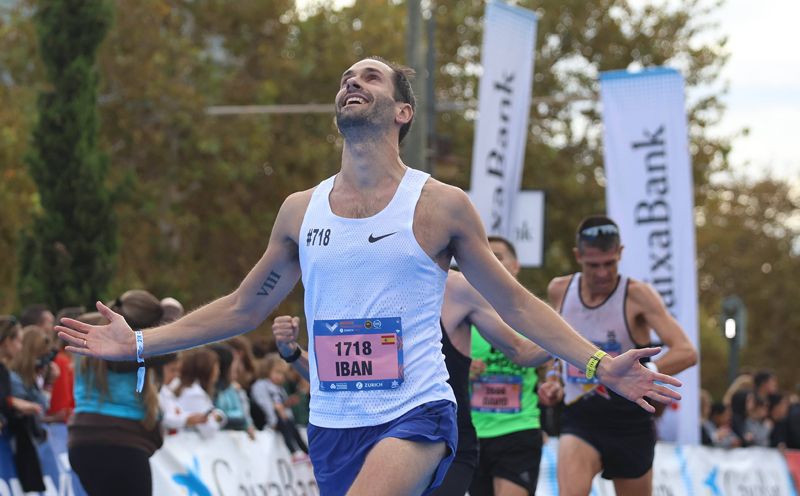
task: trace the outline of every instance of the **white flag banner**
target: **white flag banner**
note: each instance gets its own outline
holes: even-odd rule
[[[478,119],[476,124],[471,175],[472,199],[489,234],[511,238],[511,213],[515,197],[520,188],[525,150],[532,83],[537,16],[531,11],[496,1],[490,1],[486,7],[481,62],[483,72],[480,80],[479,93]]]
[[[683,78],[675,69],[655,68],[638,72],[617,71],[601,73],[600,88],[604,129],[604,149],[607,214],[620,226],[622,242],[625,247],[620,268],[621,272],[652,285],[699,351],[698,326],[695,233],[693,213],[693,183],[689,154]],[[659,425],[661,439],[686,443],[699,443],[699,365],[676,376],[683,382],[682,401],[667,409]]]

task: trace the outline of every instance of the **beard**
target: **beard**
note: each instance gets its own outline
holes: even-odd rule
[[[336,124],[341,134],[346,137],[354,132],[358,133],[373,132],[392,122],[394,115],[394,100],[386,97],[376,97],[371,104],[364,104],[357,106],[352,106],[346,109],[342,107],[337,107],[336,114]],[[362,106],[366,108],[358,108]]]

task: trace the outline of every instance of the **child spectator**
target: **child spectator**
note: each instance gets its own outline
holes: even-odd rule
[[[249,408],[245,408],[240,394],[241,386],[233,380],[235,358],[232,348],[225,344],[215,344],[210,347],[217,355],[219,363],[219,378],[216,384],[214,402],[215,406],[223,412],[228,419],[224,429],[246,431],[251,439],[255,439],[255,430],[252,420],[249,415]]]
[[[267,418],[267,426],[281,432],[285,443],[291,455],[293,463],[307,460],[308,447],[300,435],[295,424],[293,414],[290,408],[286,406],[288,395],[283,387],[289,367],[277,353],[273,353],[266,356],[263,360],[259,376],[252,388],[253,398],[265,413]]]
[[[233,350],[235,358],[233,365],[233,379],[240,384],[241,388],[240,393],[244,405],[247,410],[256,430],[262,430],[266,424],[266,416],[261,408],[252,398],[251,389],[256,377],[256,360],[249,340],[243,337],[239,336],[225,341]]]
[[[186,426],[196,430],[202,437],[209,438],[222,428],[226,421],[224,413],[215,407],[213,401],[215,386],[220,374],[219,362],[216,353],[206,347],[183,352],[179,354],[181,362],[180,373],[177,385],[173,390],[176,399],[175,405],[180,415],[185,415],[187,419]],[[204,421],[193,422],[188,419],[193,415],[194,420],[204,419]]]
[[[708,419],[703,421],[703,444],[723,448],[732,448],[740,446],[741,442],[737,435],[733,432],[730,426],[731,416],[730,410],[721,402],[716,402],[711,405]]]
[[[769,446],[769,439],[772,428],[772,423],[767,417],[768,410],[766,400],[753,394],[752,406],[749,410],[745,425],[744,437],[747,445],[765,447]]]
[[[162,416],[161,421],[161,426],[165,434],[170,435],[175,434],[180,430],[207,422],[208,414],[204,413],[190,414],[183,412],[178,405],[174,390],[180,386],[180,372],[181,362],[178,354],[171,354],[166,356],[166,360],[159,369],[155,369],[157,375],[161,375],[158,379],[159,387],[159,404]]]

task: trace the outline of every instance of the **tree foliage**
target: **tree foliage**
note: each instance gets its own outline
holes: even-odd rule
[[[40,54],[50,86],[40,91],[38,102],[38,121],[33,130],[31,148],[27,157],[30,173],[37,186],[42,211],[34,217],[30,231],[22,238],[20,267],[19,294],[26,301],[41,301],[57,309],[72,303],[89,304],[104,292],[113,272],[116,246],[116,233],[112,205],[104,183],[107,167],[107,157],[97,149],[97,73],[95,69],[95,53],[106,33],[111,20],[111,12],[109,3],[53,0],[40,2],[36,14]]]
[[[145,287],[159,295],[175,295],[192,308],[233,289],[265,249],[271,224],[284,198],[293,191],[309,188],[339,169],[341,143],[330,114],[211,116],[203,112],[208,105],[332,103],[341,72],[358,58],[376,54],[402,63],[405,51],[406,6],[400,1],[356,1],[354,6],[336,10],[330,1],[318,1],[300,13],[290,0],[187,1],[121,0],[116,3],[116,21],[99,53],[101,144],[115,166],[110,171],[120,229],[119,263],[107,298],[131,287]],[[778,270],[797,270],[797,233],[788,227],[798,214],[785,184],[770,179],[757,183],[711,181],[727,170],[731,140],[712,132],[723,111],[718,73],[726,61],[725,38],[709,22],[707,2],[698,0],[633,8],[627,0],[528,0],[515,3],[538,12],[539,20],[532,107],[522,187],[544,189],[548,195],[545,268],[523,271],[522,282],[540,296],[552,277],[576,270],[571,253],[575,226],[583,216],[604,210],[600,116],[595,96],[599,71],[667,64],[681,69],[691,98],[687,104],[697,208],[703,381],[719,396],[725,371],[725,348],[716,323],[720,298],[738,290],[752,312],[751,342],[744,354],[744,364],[767,365],[770,353],[789,353],[775,343],[790,342],[798,323],[790,319],[788,306],[800,293]],[[476,106],[484,1],[466,0],[457,2],[431,2],[436,28],[436,92],[438,100]],[[473,111],[438,113],[434,175],[443,180],[468,189],[475,115]],[[39,81],[36,70],[25,65],[23,54],[0,53],[5,70],[21,80]],[[0,108],[0,128],[22,133],[30,119],[23,98],[9,114]],[[16,207],[0,185],[2,207],[15,206],[14,220],[0,222],[0,234],[28,224],[27,210]],[[17,164],[18,150],[0,168],[0,172],[16,171],[23,206],[34,204]],[[302,291],[298,290],[277,312],[300,313]],[[31,31],[22,15],[9,22],[19,36]],[[796,371],[780,369],[785,382],[800,381]],[[755,316],[771,324],[768,330],[755,329]],[[13,272],[13,263],[0,262],[0,271]],[[763,274],[765,263],[771,264],[772,278]],[[12,294],[0,282],[0,295]],[[748,267],[745,274],[731,267]]]

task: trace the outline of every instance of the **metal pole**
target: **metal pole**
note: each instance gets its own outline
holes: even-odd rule
[[[407,64],[416,71],[417,76],[412,85],[417,100],[416,111],[411,129],[403,142],[401,152],[404,161],[410,166],[424,171],[428,171],[426,148],[426,132],[427,114],[424,94],[426,83],[425,65],[423,52],[424,48],[421,35],[421,9],[420,0],[408,0],[408,19],[406,51]]]
[[[436,114],[436,100],[435,85],[437,68],[436,63],[435,40],[435,5],[431,4],[430,15],[427,21],[427,55],[426,59],[427,73],[426,109],[428,121],[427,124],[427,172],[433,175],[435,160],[437,153]]]
[[[732,384],[738,375],[738,371],[739,351],[740,346],[738,337],[734,339],[729,339],[730,346],[729,347],[728,379],[728,384]]]

